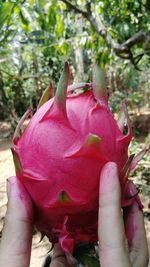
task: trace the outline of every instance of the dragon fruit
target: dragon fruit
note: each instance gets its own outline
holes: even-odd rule
[[[131,129],[129,122],[125,103],[122,104],[122,108],[120,116],[117,123],[108,106],[108,99],[105,81],[105,72],[100,70],[96,64],[93,69],[93,81],[90,83],[80,83],[69,85],[70,73],[68,63],[65,63],[64,69],[58,84],[55,96],[49,100],[52,90],[51,84],[43,95],[36,112],[30,121],[24,132],[19,136],[24,120],[32,113],[30,108],[23,117],[16,130],[13,139],[12,151],[16,168],[16,174],[23,184],[29,193],[33,202],[35,209],[35,225],[43,235],[47,235],[50,241],[54,244],[58,242],[64,251],[68,254],[72,254],[74,247],[79,244],[88,244],[96,242],[98,238],[97,233],[98,210],[99,182],[101,170],[105,163],[112,161],[117,163],[122,191],[122,207],[130,206],[135,200],[140,208],[141,206],[138,196],[131,196],[126,193],[126,188],[130,171],[134,168],[139,159],[145,154],[146,148],[136,156],[132,155],[128,158],[128,147],[132,137]],[[127,133],[124,135],[124,127],[127,127]]]

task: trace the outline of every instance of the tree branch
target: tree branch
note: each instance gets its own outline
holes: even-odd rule
[[[150,43],[149,37],[150,38],[149,34],[145,33],[147,32],[141,31],[137,33],[126,41],[121,45],[117,45],[119,46],[115,48],[116,52],[119,53],[125,53],[131,49],[133,45],[134,46],[136,44],[145,42],[149,40]]]
[[[68,8],[72,10],[74,10],[74,12],[82,14],[85,18],[85,14],[86,12],[81,9],[68,1],[69,0],[59,0],[64,3],[65,3]]]
[[[92,14],[90,6],[90,3],[87,3],[86,6],[87,10],[85,11],[71,3],[67,0],[59,0],[64,3],[65,3],[67,7],[77,13],[83,14],[81,15],[88,20],[95,31],[100,35],[106,40],[106,32],[103,26],[103,30],[102,27],[99,27],[99,22],[98,24]]]
[[[143,31],[141,31],[137,33],[132,37],[130,38],[123,44],[126,46],[131,47],[135,44],[139,43],[140,42],[145,42],[147,38],[147,34]]]
[[[145,50],[145,51],[140,53],[134,57],[135,64],[137,65],[144,55],[150,55],[150,50]]]
[[[0,72],[3,72],[4,73],[13,79],[20,81],[19,80],[21,81],[30,79],[34,79],[38,77],[38,74],[29,76],[20,76],[14,75],[2,69],[0,69]]]
[[[141,31],[137,33],[126,41],[124,43],[120,44],[111,37],[111,36],[105,27],[100,17],[93,16],[92,12],[91,11],[91,5],[89,1],[86,5],[86,11],[83,10],[79,7],[71,3],[67,0],[59,0],[64,3],[65,3],[67,7],[77,13],[83,14],[81,15],[88,20],[93,28],[105,41],[107,45],[107,46],[112,48],[116,55],[124,59],[129,59],[135,66],[139,61],[139,60],[135,62],[131,50],[134,45],[141,43],[145,43],[147,44],[147,48],[146,48],[149,52],[150,54],[150,33],[146,33],[145,31]],[[143,57],[139,57],[138,60],[139,58],[141,59]]]

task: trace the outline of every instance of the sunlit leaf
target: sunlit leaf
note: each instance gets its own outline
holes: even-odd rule
[[[3,3],[0,7],[0,29],[2,27],[4,23],[8,18],[10,16],[11,10],[13,6],[13,3],[7,2]]]
[[[41,9],[45,6],[46,2],[46,0],[38,0],[38,4],[40,9]]]
[[[29,0],[29,4],[32,6],[34,4],[34,0]]]
[[[56,19],[57,23],[55,29],[56,35],[58,36],[63,35],[63,22],[58,14],[57,16],[56,14]]]

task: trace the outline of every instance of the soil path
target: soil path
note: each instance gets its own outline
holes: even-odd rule
[[[15,173],[14,167],[13,165],[13,161],[10,149],[11,143],[10,141],[6,140],[0,136],[0,235],[2,231],[4,217],[5,215],[7,202],[6,189],[6,179],[10,176],[14,175]],[[50,248],[50,244],[46,238],[41,242],[39,243],[40,238],[40,234],[36,233],[33,237],[31,261],[30,267],[41,267],[44,259],[47,253]],[[149,252],[150,250],[150,222],[146,217],[145,220],[146,232],[149,245]],[[142,199],[144,203],[145,207],[145,209],[147,209],[148,203],[148,199],[142,196]],[[150,267],[150,263],[149,266]]]

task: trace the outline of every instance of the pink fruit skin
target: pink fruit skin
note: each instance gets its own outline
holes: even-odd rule
[[[99,192],[99,182],[101,170],[106,162],[113,161],[117,163],[122,190],[122,205],[127,206],[137,199],[133,196],[126,198],[125,191],[125,185],[129,179],[122,171],[128,159],[128,146],[132,137],[130,129],[125,136],[119,128],[106,102],[96,100],[92,89],[87,91],[78,95],[72,94],[68,94],[66,100],[66,114],[63,116],[61,104],[55,105],[55,99],[53,98],[45,103],[34,115],[21,137],[13,144],[13,152],[18,161],[19,166],[17,170],[17,176],[21,181],[29,193],[33,202],[35,210],[35,225],[43,234],[47,235],[52,243],[59,242],[61,246],[66,253],[72,253],[74,246],[81,243],[92,243],[97,241],[98,200]]]

